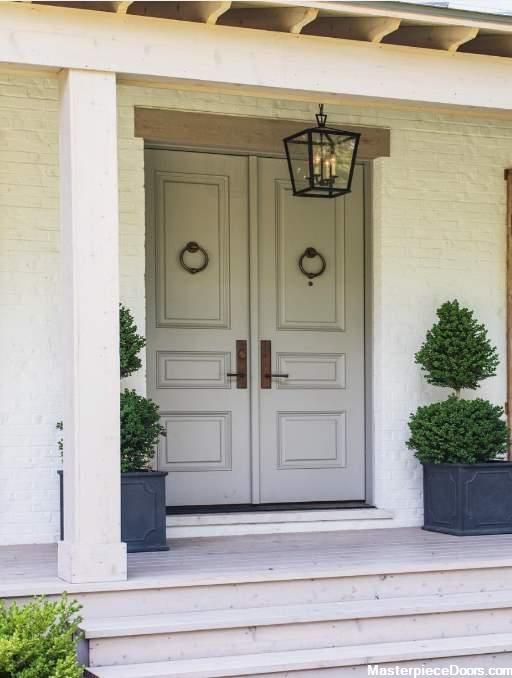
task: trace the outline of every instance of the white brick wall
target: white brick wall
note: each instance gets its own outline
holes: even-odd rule
[[[328,106],[331,121],[392,127],[392,157],[375,162],[373,194],[374,221],[373,318],[374,363],[375,497],[378,506],[396,510],[395,526],[421,523],[420,472],[405,444],[408,414],[420,403],[441,396],[440,390],[425,385],[412,358],[433,318],[436,306],[446,299],[456,297],[475,308],[503,357],[505,337],[505,188],[502,168],[512,165],[512,125],[503,118],[484,119],[460,111],[452,113],[381,106],[360,108]],[[58,530],[56,469],[59,465],[54,424],[60,416],[63,393],[59,363],[59,297],[57,139],[57,80],[52,76],[4,72],[0,74],[0,271],[1,365],[0,408],[0,543],[54,541]],[[119,136],[121,247],[121,290],[123,300],[133,308],[140,328],[144,327],[144,189],[142,140],[133,138],[133,105],[311,120],[315,106],[299,102],[119,84]],[[481,394],[501,403],[506,395],[504,366],[497,377],[483,386]],[[144,390],[143,372],[131,379],[132,385]]]

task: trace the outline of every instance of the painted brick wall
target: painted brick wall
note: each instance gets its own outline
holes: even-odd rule
[[[54,542],[57,538],[59,526],[57,469],[61,466],[57,447],[58,433],[54,425],[61,419],[64,390],[60,362],[60,310],[61,298],[59,245],[58,154],[58,88],[56,75],[22,74],[6,70],[0,72],[0,415],[0,543]],[[121,299],[133,309],[140,326],[144,329],[144,214],[143,165],[138,165],[142,140],[120,141],[120,240]],[[143,370],[126,381],[125,385],[144,391],[145,385]]]
[[[395,510],[395,526],[421,523],[420,469],[405,446],[408,414],[420,403],[440,397],[441,391],[425,385],[412,358],[434,316],[436,305],[453,296],[474,307],[489,328],[491,337],[504,356],[505,324],[505,251],[503,167],[512,166],[512,124],[501,118],[492,120],[461,113],[433,112],[381,106],[358,108],[329,106],[330,121],[392,127],[392,157],[375,162],[373,193],[373,290],[375,501],[381,507]],[[63,392],[59,363],[59,301],[57,127],[57,90],[54,76],[0,72],[0,272],[1,363],[0,398],[0,543],[42,542],[55,540],[58,526],[56,470],[59,465],[54,424],[60,417]],[[133,138],[133,110],[135,105],[247,115],[311,120],[315,106],[299,102],[119,84],[119,143],[121,247],[121,292],[123,300],[133,308],[140,328],[144,322],[144,189],[142,140]],[[482,387],[482,395],[501,403],[506,395],[504,371]],[[131,385],[144,390],[144,371],[132,378]]]

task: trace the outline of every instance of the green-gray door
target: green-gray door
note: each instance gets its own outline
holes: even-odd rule
[[[363,167],[357,167],[351,196],[334,200],[293,198],[284,160],[161,150],[146,151],[147,225],[147,358],[148,394],[159,404],[167,434],[158,449],[158,468],[168,471],[167,505],[209,505],[353,500],[364,499],[364,288]],[[247,388],[237,388],[237,379],[226,376],[236,371],[236,341],[246,341],[248,357]],[[271,388],[261,388],[261,341],[271,350],[271,372],[289,376],[270,378]],[[325,272],[311,279],[306,275],[322,268],[321,256],[302,258],[303,273],[298,262],[306,249],[314,247],[325,260]],[[181,252],[190,242],[199,244],[202,250]]]

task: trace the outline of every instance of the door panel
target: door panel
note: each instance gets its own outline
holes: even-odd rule
[[[271,342],[273,374],[287,375],[272,378],[272,389],[260,389],[260,494],[262,502],[281,502],[359,500],[365,497],[364,476],[364,243],[363,168],[357,167],[353,182],[353,192],[344,198],[319,200],[293,197],[285,161],[262,158],[259,162],[259,260],[260,338]],[[325,258],[325,272],[311,279],[300,270],[299,261],[308,248],[313,248]],[[302,262],[306,274],[321,271],[322,258],[304,256]]]
[[[220,155],[151,150],[146,152],[147,231],[147,356],[148,394],[160,406],[162,422],[168,434],[158,447],[158,468],[169,472],[167,479],[167,505],[181,505],[247,503],[251,502],[250,481],[249,391],[237,388],[237,380],[227,375],[236,371],[236,341],[248,339],[248,162],[246,158]],[[186,251],[187,243],[197,243],[204,251]],[[206,262],[207,267],[196,273]]]

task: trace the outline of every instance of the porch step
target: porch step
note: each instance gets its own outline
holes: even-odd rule
[[[388,526],[388,521],[393,520],[394,514],[390,511],[374,508],[345,508],[341,509],[317,509],[298,511],[262,511],[252,512],[176,515],[167,515],[167,539],[195,537],[234,536],[255,534],[296,533],[378,528]]]
[[[216,610],[211,611],[183,612],[176,614],[135,615],[126,617],[115,617],[86,620],[80,625],[87,639],[107,638],[206,630],[221,628],[225,629],[249,626],[253,627],[299,623],[412,615],[512,608],[512,592],[497,591],[477,593],[428,596],[420,596],[412,598],[398,598],[330,603]]]
[[[479,656],[479,667],[491,665],[485,655],[499,655],[512,653],[512,633],[497,634],[415,641],[384,643],[281,652],[274,652],[215,658],[207,658],[115,666],[103,666],[88,669],[89,678],[220,678],[273,675],[300,671],[302,676],[316,676],[320,671],[336,668],[336,676],[354,676],[354,668],[368,665],[392,663],[396,665],[417,660],[432,660],[438,658],[458,658],[457,664],[462,664],[466,658]],[[339,668],[346,669],[340,674]]]
[[[210,657],[216,660],[236,648],[237,654],[293,651],[297,648],[313,650],[334,646],[364,645],[367,638],[380,643],[454,636],[465,636],[497,633],[510,626],[512,617],[512,591],[427,596],[327,603],[200,611],[93,619],[83,622],[82,628],[89,642],[90,662],[92,666],[115,664],[125,664]]]

